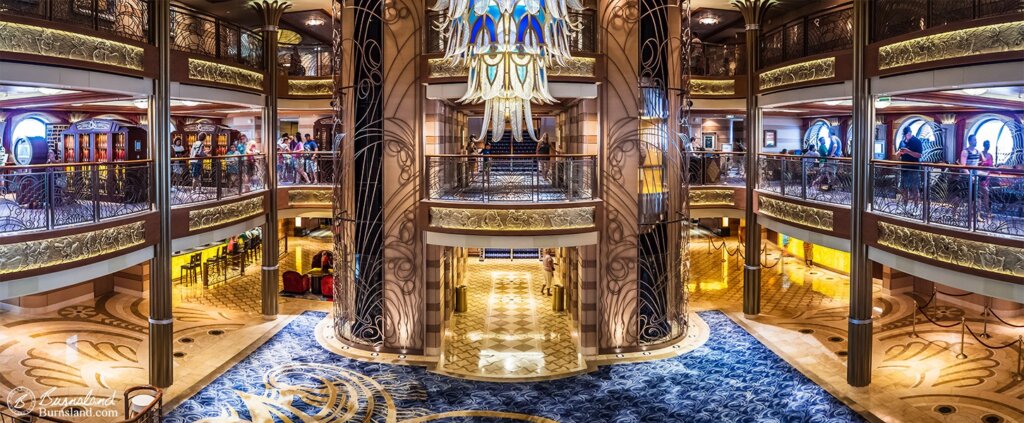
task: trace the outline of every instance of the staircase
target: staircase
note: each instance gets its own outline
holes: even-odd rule
[[[488,139],[491,143],[491,154],[496,155],[529,155],[536,154],[537,142],[529,138],[528,133],[523,132],[523,142],[517,142],[513,140],[511,132],[506,131],[501,139],[497,140],[492,139],[492,133],[488,133]],[[520,160],[515,160],[499,159],[500,165],[492,168],[494,171],[520,173],[533,172],[537,171],[537,164],[535,161],[526,159]]]
[[[508,249],[486,248],[481,251],[481,260],[486,259],[539,259],[541,254],[541,249]]]

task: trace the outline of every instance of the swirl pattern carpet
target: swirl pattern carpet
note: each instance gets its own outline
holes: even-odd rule
[[[271,339],[168,414],[164,422],[307,422],[356,421],[593,422],[862,422],[860,416],[780,358],[719,311],[698,313],[710,326],[711,336],[706,344],[682,356],[657,361],[607,366],[588,374],[545,382],[503,383],[469,381],[432,373],[418,367],[369,363],[344,358],[321,348],[314,336],[314,328],[326,313],[309,311],[296,318]]]

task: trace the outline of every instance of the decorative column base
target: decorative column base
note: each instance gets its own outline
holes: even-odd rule
[[[744,315],[751,316],[755,316],[760,313],[761,303],[761,266],[756,266],[744,265],[743,308]]]
[[[848,329],[848,347],[847,380],[850,385],[856,387],[861,387],[868,386],[871,382],[873,329],[872,319],[860,320],[850,318]]]
[[[173,319],[161,320],[155,320],[149,319],[149,383],[154,386],[161,388],[166,388],[171,386],[173,382]]]

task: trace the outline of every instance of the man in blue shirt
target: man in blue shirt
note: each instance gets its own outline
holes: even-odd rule
[[[319,180],[318,163],[320,158],[318,154],[319,148],[318,143],[313,139],[309,133],[305,133],[304,149],[305,151],[312,152],[305,162],[306,172],[312,180],[312,184],[318,184]]]

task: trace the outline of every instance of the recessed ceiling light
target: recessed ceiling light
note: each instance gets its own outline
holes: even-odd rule
[[[80,107],[84,105],[81,103],[72,103],[71,106],[74,107]]]
[[[698,19],[698,22],[703,25],[714,25],[719,24],[720,20],[717,16],[711,15],[704,15]]]
[[[315,16],[310,18],[304,23],[308,26],[321,26],[325,24],[325,20],[324,19],[320,17]]]
[[[136,108],[142,109],[146,109],[148,106],[148,101],[145,99],[136,99],[132,101]]]
[[[831,100],[827,101],[824,101],[823,103],[829,106],[834,106],[838,105],[842,103],[842,100]]]
[[[182,99],[181,104],[188,107],[196,106],[199,103],[194,101],[188,100],[183,100]]]
[[[976,96],[981,95],[987,92],[987,88],[970,88],[966,89],[961,90],[966,94],[970,95],[974,95]]]
[[[891,105],[891,98],[889,97],[878,97],[880,98],[876,99],[874,104],[877,109],[883,109]]]
[[[58,89],[48,88],[38,88],[38,92],[42,94],[49,95],[53,95],[61,93],[62,91]]]

